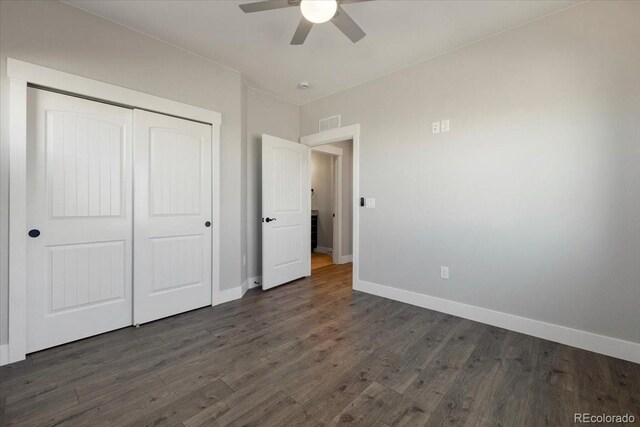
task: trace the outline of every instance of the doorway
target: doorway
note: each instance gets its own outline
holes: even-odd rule
[[[267,290],[301,278],[311,276],[311,209],[312,205],[311,190],[311,148],[351,140],[351,161],[342,163],[351,164],[351,193],[346,193],[346,204],[339,197],[337,213],[342,205],[351,206],[352,220],[346,223],[352,227],[346,234],[350,236],[351,255],[340,249],[336,263],[353,262],[352,275],[352,286],[357,289],[359,277],[358,264],[359,214],[357,201],[359,192],[359,124],[329,130],[300,138],[300,143],[262,134],[262,289]],[[336,238],[337,246],[342,245],[342,239]],[[340,220],[337,227],[341,228],[345,222]],[[338,234],[344,237],[345,232]]]
[[[346,245],[341,251],[336,263],[353,263],[352,272],[352,287],[358,290],[359,282],[359,195],[359,158],[360,136],[360,124],[354,124],[338,128],[328,130],[305,136],[300,138],[300,143],[310,148],[326,146],[332,144],[344,142],[350,142],[351,154],[351,159],[349,160],[342,156],[343,166],[346,164],[350,166],[349,170],[351,174],[351,193],[343,194],[340,199],[341,203],[338,207],[337,212],[342,207],[351,206],[351,221],[345,224],[351,225],[351,230],[344,230],[341,234],[344,238],[345,234],[350,236],[350,248]],[[344,225],[346,221],[338,222],[337,227]],[[332,253],[332,263],[335,257],[338,253]],[[339,186],[339,188],[344,188],[344,186]],[[336,242],[340,243],[339,238]]]
[[[352,211],[353,187],[352,178],[353,140],[350,139],[311,147],[311,267],[313,275],[313,270],[335,264],[344,264],[352,261]]]

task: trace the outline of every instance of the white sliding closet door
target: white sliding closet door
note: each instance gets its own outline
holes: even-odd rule
[[[123,327],[132,325],[132,207],[131,198],[132,110],[33,88],[28,88],[27,196],[28,254],[27,291],[27,353]]]
[[[140,324],[211,304],[212,300],[212,223],[212,129],[210,125],[203,124],[140,110],[134,110],[135,134],[134,225],[134,323]]]

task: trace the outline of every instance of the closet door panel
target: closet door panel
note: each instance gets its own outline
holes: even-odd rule
[[[212,199],[211,126],[135,109],[135,171],[134,284],[134,323],[140,324],[211,304],[212,231]]]
[[[28,88],[27,172],[27,217],[29,237],[27,249],[29,265],[27,279],[27,351],[32,352],[126,326],[132,325],[132,161],[132,110],[33,88]]]

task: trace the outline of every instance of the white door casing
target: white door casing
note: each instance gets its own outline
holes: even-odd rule
[[[131,169],[132,151],[132,110],[33,88],[28,88],[27,175],[27,228],[33,236],[27,240],[27,334],[26,351],[31,352],[130,325],[132,321],[132,237]]]
[[[310,149],[305,145],[263,134],[262,141],[262,289],[267,289],[310,275],[310,203]]]
[[[212,228],[219,224],[212,224],[212,129],[209,125],[135,109],[134,114],[135,127],[134,148],[134,211],[134,324],[140,324],[212,304]]]

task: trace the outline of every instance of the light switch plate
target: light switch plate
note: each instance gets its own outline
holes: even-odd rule
[[[448,132],[450,128],[450,124],[448,119],[444,120],[443,119],[440,123],[440,128],[441,132]]]
[[[365,204],[366,208],[375,208],[375,198],[366,198],[365,200]]]
[[[432,123],[432,133],[435,134],[440,133],[440,122],[438,121]]]
[[[449,278],[449,267],[445,266],[441,266],[441,279],[448,280]]]

